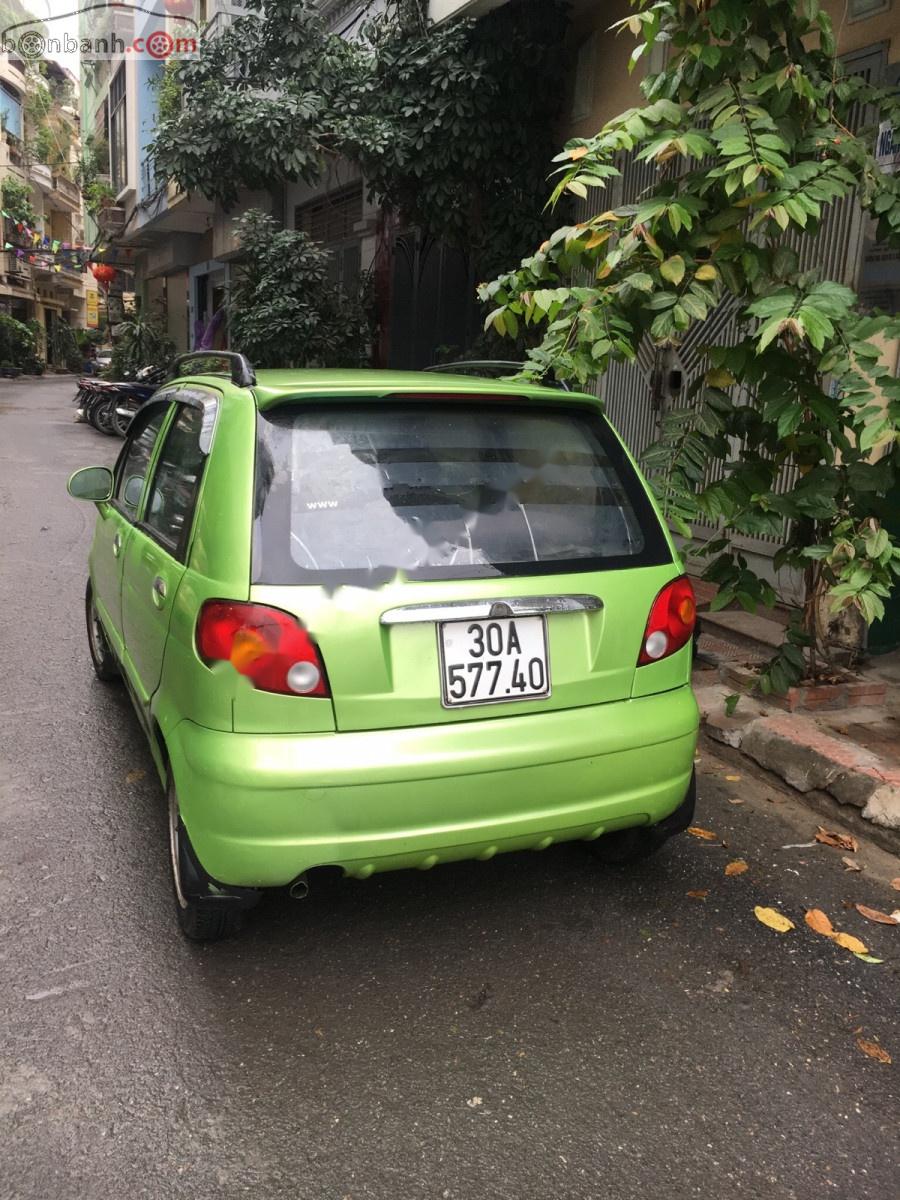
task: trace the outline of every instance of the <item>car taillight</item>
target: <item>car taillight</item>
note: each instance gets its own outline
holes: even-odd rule
[[[657,596],[652,607],[644,635],[638,662],[639,666],[662,660],[683,647],[692,637],[696,622],[696,603],[693,588],[687,576],[682,576],[667,584]]]
[[[196,637],[198,652],[207,665],[222,661],[230,662],[238,672],[248,677],[256,688],[269,692],[327,698],[330,692],[318,648],[302,625],[291,615],[275,608],[254,603],[214,600],[203,604],[198,620]]]

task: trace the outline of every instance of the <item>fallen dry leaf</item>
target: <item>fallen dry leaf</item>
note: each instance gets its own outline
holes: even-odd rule
[[[758,920],[769,928],[781,933],[786,932],[795,928],[794,923],[776,910],[772,908],[756,906],[754,912]]]
[[[852,935],[841,932],[837,932],[832,935],[832,940],[843,948],[848,950],[855,954],[863,955],[868,953],[868,948],[861,940]]]
[[[892,1064],[892,1059],[889,1053],[882,1047],[878,1044],[861,1038],[857,1038],[857,1045],[861,1051],[871,1058],[879,1062],[886,1064]]]
[[[688,833],[698,838],[706,840],[718,840],[717,834],[711,831],[696,826],[692,826],[687,829]]]
[[[894,925],[898,923],[894,916],[871,908],[861,904],[857,903],[853,906],[861,915],[870,921],[883,924]]]
[[[142,769],[133,769],[126,774],[125,779],[126,784],[132,784],[144,778],[146,772]]]
[[[811,909],[806,912],[805,917],[806,924],[817,933],[830,937],[834,937],[834,929],[830,920],[822,910],[816,909]]]
[[[862,866],[854,860],[848,857],[844,856],[841,860],[847,871],[860,872],[864,869]]]
[[[827,830],[823,827],[819,826],[815,836],[815,841],[831,846],[855,852],[858,850],[858,841],[851,835],[841,834],[831,830]]]
[[[733,805],[741,805],[745,803],[744,799],[738,798],[729,798],[729,803]]]
[[[690,898],[703,899],[709,894],[709,889],[700,889],[696,890],[691,890],[686,893]]]
[[[742,780],[740,775],[733,774],[731,775],[727,775],[724,777],[726,781],[732,782],[736,782]]]
[[[891,880],[890,886],[895,890],[900,891],[900,876]]]
[[[862,961],[872,964],[881,964],[886,960],[867,954],[856,954],[855,957]]]
[[[734,876],[742,874],[748,870],[748,864],[743,859],[738,859],[727,864],[724,870],[725,876]]]

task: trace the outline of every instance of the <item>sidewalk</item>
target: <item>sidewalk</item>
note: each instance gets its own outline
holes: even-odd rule
[[[805,711],[787,711],[764,696],[741,694],[731,716],[727,716],[726,699],[740,692],[735,682],[742,667],[755,667],[768,660],[780,642],[786,614],[779,620],[732,610],[715,613],[705,611],[715,590],[694,580],[701,612],[701,633],[694,673],[694,686],[702,716],[702,728],[707,736],[741,753],[807,796],[816,808],[841,816],[849,826],[874,837],[884,848],[900,854],[900,652],[868,660],[859,673],[861,682],[850,689],[857,694],[855,706],[830,711],[819,706],[829,702],[813,688],[805,700]],[[867,696],[884,691],[884,705],[866,704]]]

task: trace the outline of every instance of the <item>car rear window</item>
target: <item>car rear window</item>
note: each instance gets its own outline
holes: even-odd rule
[[[603,416],[586,409],[501,404],[486,398],[484,404],[387,402],[286,405],[260,414],[253,574],[256,583],[372,582],[401,572],[415,579],[541,574],[659,564],[672,560],[660,523],[635,472]]]

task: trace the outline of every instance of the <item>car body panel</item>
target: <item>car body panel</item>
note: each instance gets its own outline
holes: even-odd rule
[[[141,528],[135,527],[125,550],[122,583],[122,628],[127,668],[140,702],[146,705],[159,685],[173,604],[186,568]]]
[[[475,721],[606,703],[631,697],[639,652],[652,598],[681,571],[672,564],[603,572],[581,572],[531,577],[399,582],[376,588],[341,588],[331,595],[323,588],[252,586],[250,598],[295,614],[306,626],[321,648],[333,694],[336,725],[342,731]],[[599,597],[602,607],[596,611],[552,613],[546,617],[551,688],[549,698],[446,709],[441,702],[437,624],[433,621],[391,625],[382,624],[383,613],[396,607],[468,600],[500,600],[539,595],[583,594]],[[648,597],[643,604],[634,604],[634,596]]]
[[[134,527],[112,502],[97,503],[98,514],[89,559],[89,567],[94,601],[109,642],[117,658],[121,659],[124,649],[122,633],[122,572],[125,553]]]
[[[199,860],[215,879],[241,886],[282,886],[315,866],[338,866],[356,877],[409,865],[426,868],[456,858],[490,857],[503,850],[543,848],[557,841],[594,838],[613,829],[657,823],[681,805],[690,782],[697,734],[697,706],[690,688],[686,686],[638,700],[472,723],[324,735],[226,735],[181,721],[167,739],[184,822]]]

